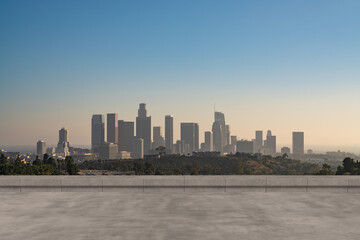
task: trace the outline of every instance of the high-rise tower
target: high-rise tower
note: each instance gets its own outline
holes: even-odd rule
[[[259,131],[256,131],[254,143],[254,153],[262,153],[263,143],[263,131],[257,130]]]
[[[161,127],[159,126],[154,126],[153,129],[153,143],[152,148],[155,149],[161,146],[164,147],[164,139],[162,135],[161,134]]]
[[[189,148],[187,153],[190,153],[195,152],[199,150],[199,128],[197,123],[181,123],[181,140],[185,142],[184,143],[189,145]]]
[[[40,140],[37,142],[37,154],[39,157],[45,154],[46,152],[46,143],[44,141]]]
[[[151,116],[147,116],[146,104],[142,102],[139,106],[138,112],[138,116],[136,119],[136,137],[138,138],[143,138],[144,154],[148,154],[151,147]]]
[[[118,122],[118,149],[119,153],[121,151],[133,152],[134,131],[134,122],[131,122],[120,120]]]
[[[292,141],[293,149],[293,154],[296,155],[303,155],[304,153],[304,132],[293,132],[293,143]]]
[[[104,144],[105,133],[104,126],[104,116],[99,114],[95,114],[92,116],[91,125],[91,140],[92,150],[94,153],[98,153],[99,151],[99,147],[103,144]]]
[[[213,137],[214,150],[216,151],[223,152],[223,148],[225,145],[226,141],[226,137],[225,130],[226,130],[225,119],[224,114],[220,112],[215,112],[214,115],[215,120],[212,127]]]
[[[107,116],[107,142],[112,143],[118,144],[118,114],[116,113],[108,113]]]
[[[63,156],[68,156],[69,154],[69,145],[68,136],[68,132],[65,128],[61,128],[59,131],[59,141],[56,150],[56,152],[65,155]]]
[[[172,153],[173,151],[173,117],[172,115],[168,115],[166,116],[165,117],[165,144],[166,152],[168,153]]]

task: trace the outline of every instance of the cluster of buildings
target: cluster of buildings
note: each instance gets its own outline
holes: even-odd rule
[[[96,155],[94,154],[88,149],[79,148],[71,147],[69,141],[68,134],[68,130],[62,127],[59,131],[59,140],[56,147],[46,147],[46,142],[42,140],[39,140],[36,145],[36,152],[37,156],[42,157],[46,152],[49,156],[57,158],[56,159],[60,158],[64,158],[71,155],[77,159],[82,160],[92,160],[96,158]]]
[[[199,127],[198,123],[180,123],[180,139],[174,142],[173,131],[173,115],[165,115],[165,136],[162,135],[161,126],[156,126],[152,127],[151,120],[151,116],[148,116],[145,102],[139,105],[136,122],[119,120],[117,113],[108,113],[106,120],[106,129],[105,128],[105,116],[101,114],[93,114],[91,121],[91,145],[92,153],[97,154],[100,159],[111,159],[128,158],[141,159],[145,156],[157,155],[161,149],[168,154],[181,154],[190,155],[201,152],[210,154],[216,152],[220,154],[229,154],[238,152],[249,153],[257,153],[269,155],[290,154],[300,157],[304,154],[304,132],[293,132],[293,143],[292,150],[288,147],[281,148],[281,153],[277,152],[276,138],[269,129],[265,139],[263,136],[263,131],[256,131],[254,140],[238,140],[237,137],[230,134],[230,126],[226,124],[224,114],[220,112],[214,112],[214,122],[212,126],[212,130],[204,132],[204,143],[199,143]],[[106,130],[106,139],[105,138],[105,130]]]

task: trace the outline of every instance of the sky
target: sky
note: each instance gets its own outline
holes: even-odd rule
[[[279,145],[291,146],[291,132],[296,131],[305,131],[305,146],[353,147],[353,151],[360,153],[360,22],[360,0],[195,0],[160,1],[156,0],[103,0],[21,1],[1,0],[0,8],[0,146],[35,145],[37,140],[43,139],[49,146],[58,142],[58,131],[62,126],[69,130],[70,145],[90,145],[90,124],[92,114],[117,112],[120,120],[135,121],[139,103],[145,102],[153,125],[164,126],[164,116],[170,114],[174,116],[174,138],[179,139],[180,122],[199,122],[201,141],[204,133],[212,128],[214,107],[225,114],[226,122],[230,125],[231,134],[246,139],[254,138],[255,130],[272,130]]]

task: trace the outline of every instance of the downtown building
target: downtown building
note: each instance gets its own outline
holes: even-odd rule
[[[141,138],[137,138],[136,136],[133,140],[133,147],[132,158],[135,159],[143,159],[144,157],[144,140]]]
[[[208,131],[207,130],[204,134],[204,144],[203,142],[201,150],[204,152],[208,152],[213,151],[213,137],[212,132]]]
[[[293,155],[299,156],[304,155],[304,132],[293,132],[292,137],[292,143]]]
[[[258,129],[255,133],[254,148],[254,153],[263,153],[263,131],[259,130]]]
[[[93,153],[99,153],[100,147],[100,146],[104,144],[105,140],[105,131],[104,116],[100,114],[95,114],[92,116],[91,125],[91,148]]]
[[[99,148],[99,158],[102,160],[112,160],[117,158],[118,147],[117,144],[115,144],[111,142],[104,142]]]
[[[237,141],[236,148],[236,152],[242,153],[246,153],[253,154],[254,152],[254,143],[253,141],[243,140],[239,140],[241,141]]]
[[[56,152],[57,153],[64,156],[65,157],[70,155],[69,149],[70,147],[68,137],[68,133],[67,129],[63,128],[62,127],[59,131],[59,140],[57,145]]]
[[[116,113],[108,113],[107,116],[107,142],[117,144],[118,142],[118,114]]]
[[[161,146],[164,147],[164,145],[165,145],[163,136],[161,134],[161,127],[159,126],[154,126],[153,129],[153,140],[152,149],[153,149],[157,150],[156,149]]]
[[[125,151],[126,152],[132,153],[133,151],[133,143],[135,135],[134,134],[134,122],[119,120],[118,121],[118,151],[121,152]]]
[[[46,143],[44,141],[40,140],[37,142],[37,155],[40,156],[44,155],[46,152]]]
[[[142,102],[139,106],[138,113],[138,117],[136,117],[136,137],[139,138],[143,139],[143,152],[144,154],[148,154],[151,148],[151,116],[147,116],[146,104]]]
[[[181,141],[183,141],[185,145],[185,149],[185,154],[191,154],[194,152],[198,152],[199,150],[199,127],[197,123],[181,123]],[[188,145],[188,149],[186,149],[187,148],[186,145]]]
[[[264,142],[264,154],[267,155],[275,156],[276,154],[276,136],[273,136],[271,131],[270,130],[267,132],[267,136],[265,141]]]
[[[173,116],[171,115],[166,115],[165,118],[165,144],[166,152],[170,154],[174,152],[173,147],[174,142],[173,139]]]
[[[226,144],[226,131],[225,118],[223,113],[219,112],[215,112],[214,114],[214,118],[215,120],[212,127],[213,137],[213,150],[218,152],[223,153],[224,147]]]

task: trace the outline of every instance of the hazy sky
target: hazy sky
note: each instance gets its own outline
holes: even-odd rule
[[[139,102],[147,103],[148,113],[153,117],[152,124],[164,126],[164,114],[174,114],[175,138],[179,138],[179,123],[184,121],[199,122],[202,140],[204,131],[212,129],[214,102],[218,111],[224,112],[227,121],[231,126],[231,134],[243,138],[252,139],[256,129],[271,130],[278,138],[278,144],[291,144],[291,131],[305,131],[307,145],[360,145],[360,1],[356,0],[254,0],[242,1],[180,0],[176,1],[134,0],[37,1],[1,0],[0,8],[0,146],[35,144],[38,139],[43,139],[49,144],[56,144],[60,127],[69,129],[70,144],[90,144],[90,122],[92,113],[118,112],[120,119],[135,121]]]

